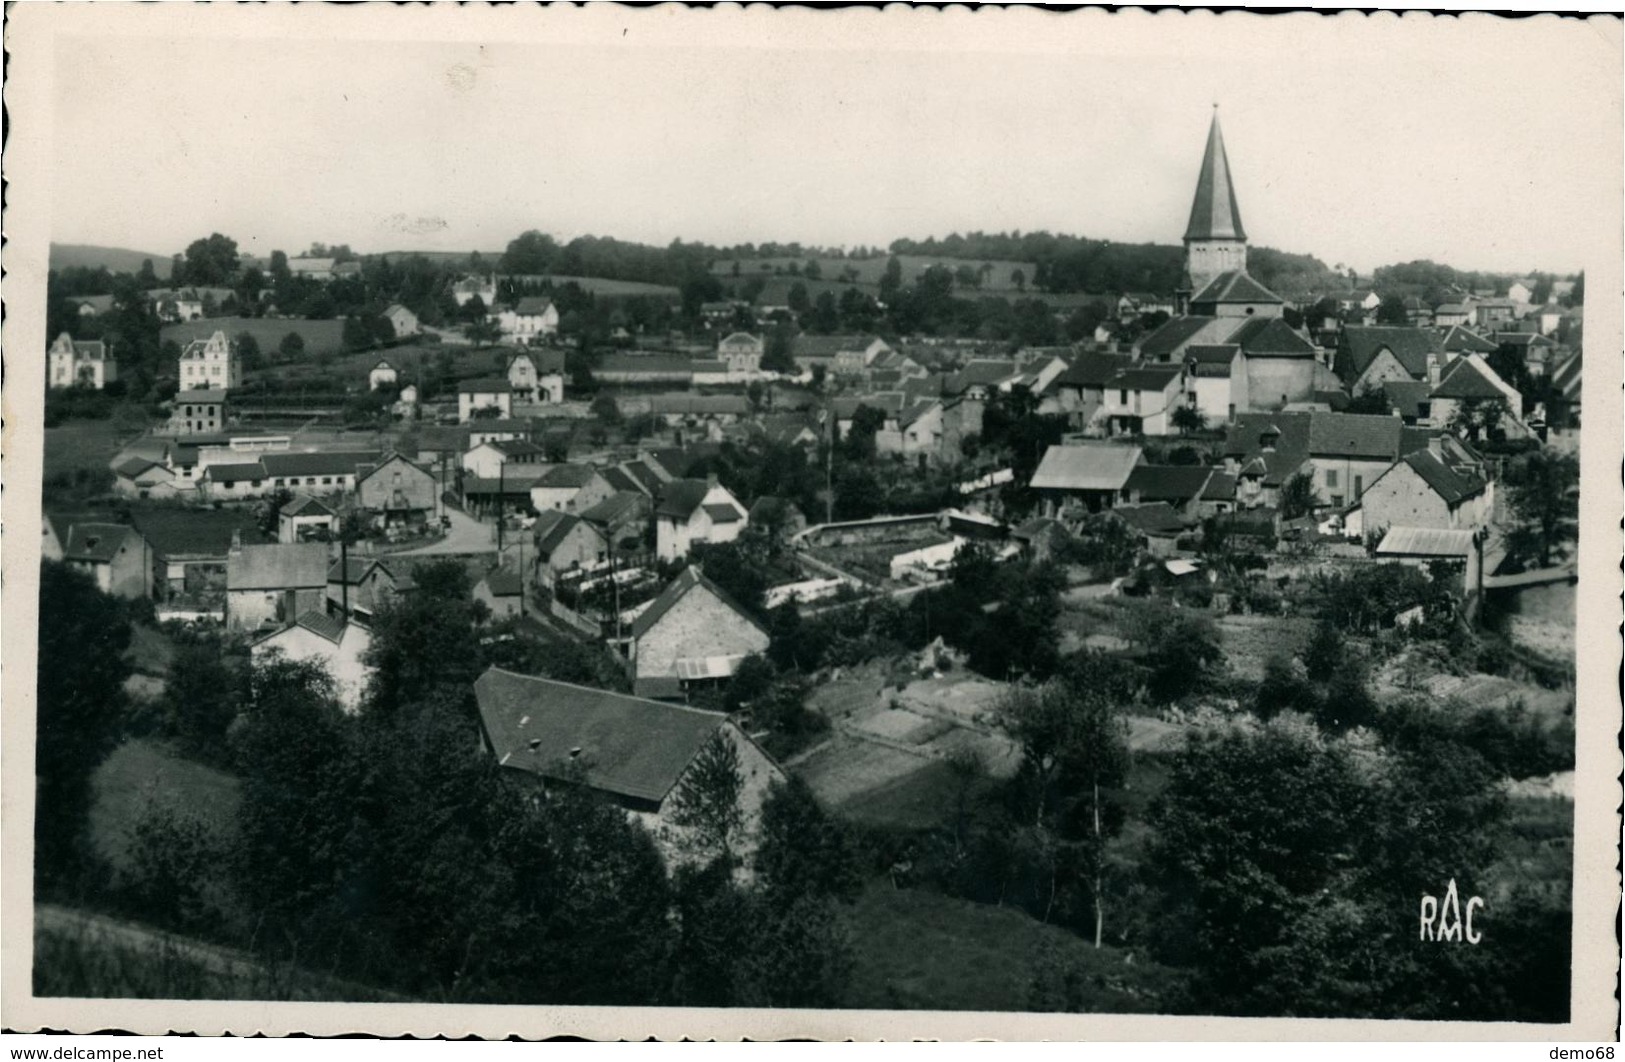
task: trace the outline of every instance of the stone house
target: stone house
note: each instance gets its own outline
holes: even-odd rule
[[[1122,488],[1121,502],[1132,505],[1165,504],[1184,522],[1192,525],[1201,518],[1202,501],[1215,470],[1208,466],[1183,466],[1140,464],[1132,469]]]
[[[695,542],[721,543],[735,540],[747,525],[748,516],[744,508],[728,490],[711,477],[707,480],[677,479],[664,484],[654,511],[656,522],[656,553],[661,560],[673,560],[687,555]]]
[[[474,588],[472,598],[486,605],[493,619],[501,619],[523,615],[525,608],[524,581],[519,573],[507,568],[498,568],[489,572]]]
[[[683,700],[693,691],[725,683],[747,655],[765,652],[770,641],[765,628],[692,565],[685,570],[639,614],[631,629],[628,654],[636,694],[653,698]]]
[[[571,513],[555,510],[541,511],[532,530],[535,546],[535,560],[538,581],[551,589],[560,574],[598,564],[606,560],[609,554],[609,540],[599,526]]]
[[[1140,447],[1104,442],[1077,442],[1047,447],[1029,485],[1039,496],[1043,516],[1057,519],[1065,509],[1079,508],[1094,512],[1110,508],[1122,501],[1122,491],[1135,467],[1144,461]]]
[[[1371,482],[1361,498],[1362,526],[1369,530],[1401,526],[1443,529],[1474,529],[1486,525],[1493,507],[1493,485],[1470,466],[1449,464],[1443,440],[1435,435],[1428,448],[1406,455]]]
[[[383,317],[391,323],[395,338],[403,338],[419,334],[422,330],[420,320],[413,311],[399,303],[393,303],[383,311]]]
[[[1246,362],[1239,344],[1199,344],[1186,347],[1184,353],[1187,372],[1188,398],[1210,426],[1226,422],[1238,412],[1247,410]]]
[[[617,490],[614,494],[595,504],[579,511],[579,517],[596,528],[602,538],[620,553],[642,551],[652,518],[653,502],[649,494],[634,490]]]
[[[477,296],[488,310],[495,305],[497,295],[497,288],[495,275],[490,276],[471,276],[457,282],[451,289],[453,297],[459,307],[463,307]]]
[[[542,403],[558,404],[564,401],[565,357],[563,351],[537,349],[517,352],[510,360],[507,367],[507,378],[515,401],[533,404]]]
[[[62,560],[71,567],[89,574],[102,592],[121,598],[150,596],[152,577],[145,540],[134,528],[126,525],[95,523],[81,523],[72,525],[62,551]]]
[[[250,657],[257,665],[277,655],[292,661],[311,661],[321,664],[333,680],[335,693],[343,710],[351,715],[358,714],[373,670],[362,661],[370,645],[371,631],[357,624],[314,610],[300,614],[292,624],[258,639],[250,645]]]
[[[680,864],[696,858],[688,831],[672,821],[673,797],[710,741],[729,741],[737,754],[742,785],[739,800],[742,823],[731,850],[747,864],[759,843],[761,807],[773,784],[787,781],[783,769],[723,713],[706,711],[490,668],[473,684],[480,715],[482,745],[500,765],[542,788],[581,784],[614,804],[649,830],[667,863]]]
[[[74,341],[67,332],[62,332],[52,343],[48,350],[48,386],[57,389],[78,386],[101,390],[109,383],[118,380],[118,366],[103,341]]]
[[[324,496],[349,494],[355,491],[357,476],[362,469],[376,465],[380,459],[378,451],[305,451],[297,452],[264,453],[259,460],[264,470],[268,491],[286,489]]]
[[[1308,455],[1318,495],[1334,509],[1360,500],[1367,486],[1375,481],[1400,457],[1404,427],[1400,417],[1388,416],[1313,412],[1309,414]]]
[[[292,544],[233,545],[228,556],[226,578],[226,625],[231,631],[251,631],[267,625],[283,626],[291,623],[306,612],[324,612],[330,546],[319,541]]]
[[[1141,364],[1119,372],[1104,388],[1104,403],[1098,415],[1103,420],[1108,434],[1143,434],[1149,436],[1169,435],[1175,431],[1171,421],[1172,413],[1185,402],[1185,365]]]
[[[227,413],[227,390],[210,388],[188,389],[177,393],[172,401],[170,418],[167,425],[167,432],[174,435],[209,434],[218,433],[226,427]]]
[[[261,544],[268,541],[259,528],[252,513],[241,509],[206,509],[152,508],[136,510],[132,515],[134,526],[145,541],[152,572],[150,584],[155,600],[166,601],[178,597],[217,599],[220,606],[224,604],[228,560],[233,544]]]
[[[177,485],[175,475],[166,465],[138,456],[132,456],[114,467],[115,478],[113,486],[115,492],[127,498],[158,499],[176,497],[182,490],[191,491],[192,485]]]
[[[358,465],[356,484],[357,503],[360,508],[382,516],[386,523],[421,522],[435,509],[440,490],[439,482],[431,471],[395,452],[376,465]]]
[[[411,577],[404,569],[407,565],[371,557],[347,556],[333,563],[327,572],[326,605],[327,613],[370,628],[379,610],[414,588]]]

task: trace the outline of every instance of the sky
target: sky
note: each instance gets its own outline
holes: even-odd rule
[[[439,9],[408,25],[363,18],[365,8],[306,9],[276,25],[239,6],[180,23],[159,9],[118,31],[56,40],[52,239],[172,254],[209,232],[227,233],[249,254],[344,242],[359,250],[499,250],[525,229],[668,244],[672,239],[855,246],[958,232],[1044,229],[1126,242],[1177,242],[1183,230],[1214,102],[1218,105],[1244,224],[1252,241],[1358,270],[1424,257],[1466,269],[1574,272],[1595,252],[1584,205],[1620,195],[1619,32],[1553,19],[1173,15],[857,13],[850,19],[676,9],[521,12]]]

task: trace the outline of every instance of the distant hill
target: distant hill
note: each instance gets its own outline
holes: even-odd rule
[[[144,260],[151,259],[155,273],[160,279],[167,279],[171,270],[171,255],[92,245],[60,244],[52,242],[49,253],[49,269],[60,270],[73,267],[95,268],[104,267],[111,272],[138,273]]]

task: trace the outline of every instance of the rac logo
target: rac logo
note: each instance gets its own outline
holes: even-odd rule
[[[1480,896],[1471,896],[1462,904],[1455,881],[1452,877],[1442,898],[1427,894],[1422,894],[1420,906],[1420,940],[1434,942],[1465,942],[1476,946],[1482,939],[1482,933],[1476,930],[1474,924],[1475,912],[1484,908],[1484,902]]]

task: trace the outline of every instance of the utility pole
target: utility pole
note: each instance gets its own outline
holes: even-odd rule
[[[504,514],[503,510],[505,494],[505,469],[506,461],[499,464],[499,489],[497,497],[497,545],[498,559],[500,564],[503,545],[503,532]]]

